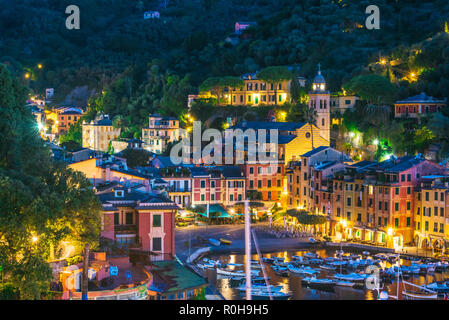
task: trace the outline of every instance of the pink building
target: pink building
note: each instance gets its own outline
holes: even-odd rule
[[[114,242],[128,247],[151,253],[154,260],[164,260],[171,259],[175,253],[175,240],[174,236],[175,220],[175,216],[178,206],[168,199],[158,195],[145,193],[121,187],[117,187],[109,191],[98,195],[103,207],[101,236]]]

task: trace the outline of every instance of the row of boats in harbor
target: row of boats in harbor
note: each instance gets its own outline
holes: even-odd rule
[[[276,275],[283,277],[291,275],[301,277],[301,283],[305,286],[320,290],[332,290],[336,287],[350,287],[358,289],[365,289],[367,280],[373,274],[365,272],[370,265],[378,267],[379,283],[391,282],[400,278],[405,279],[416,276],[444,272],[449,270],[449,263],[440,261],[421,261],[415,258],[409,266],[399,265],[398,261],[399,257],[395,254],[382,253],[373,255],[366,251],[361,254],[345,253],[339,249],[333,257],[323,258],[313,252],[306,252],[300,256],[293,256],[291,261],[287,261],[282,257],[262,257],[261,261],[251,260],[252,295],[255,299],[262,299],[271,297],[275,299],[287,299],[291,298],[291,292],[282,291],[282,287],[270,285],[268,289],[265,279],[259,275],[264,264],[269,265]],[[236,289],[243,293],[247,288],[242,283],[245,277],[245,271],[236,269],[244,266],[243,264],[229,263],[227,264],[205,258],[198,266],[203,269],[215,269],[218,276],[226,277],[240,284]],[[403,292],[403,297],[416,299],[420,297],[426,299],[433,299],[436,295],[449,293],[449,279],[442,281],[435,282],[419,287],[419,292]],[[383,261],[398,265],[387,268],[381,267]]]

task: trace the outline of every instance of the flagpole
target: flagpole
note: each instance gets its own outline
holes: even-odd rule
[[[247,199],[245,202],[245,243],[246,265],[246,300],[252,300],[251,295],[251,286],[252,282],[251,275],[251,219],[249,209],[249,204]]]

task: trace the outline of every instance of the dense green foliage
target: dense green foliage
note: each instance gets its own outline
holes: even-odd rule
[[[89,181],[81,174],[68,169],[63,165],[52,160],[48,149],[44,147],[37,130],[37,125],[31,112],[25,105],[26,90],[20,83],[12,78],[4,65],[0,65],[0,138],[2,142],[0,149],[0,264],[3,268],[4,281],[20,293],[20,299],[39,299],[44,291],[48,291],[52,273],[47,261],[59,257],[58,249],[64,240],[76,249],[80,247],[87,241],[94,247],[99,238],[100,224],[99,212],[101,207]]]
[[[124,157],[127,161],[127,165],[132,168],[139,166],[147,166],[150,159],[151,154],[149,151],[142,149],[125,149],[120,153],[120,157]]]

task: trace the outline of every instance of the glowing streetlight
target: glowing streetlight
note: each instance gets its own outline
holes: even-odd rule
[[[386,63],[386,59],[381,59],[380,62],[380,64],[385,65]]]
[[[38,237],[36,236],[32,236],[32,239],[31,239],[33,243],[36,243],[38,241]]]
[[[39,64],[37,65],[38,69],[42,69],[43,67],[43,65],[41,64]]]
[[[373,142],[373,144],[377,146],[378,144],[379,146],[379,140],[377,139],[376,138]]]
[[[354,132],[350,132],[349,135],[352,139],[355,135],[355,133]]]
[[[387,232],[388,236],[392,236],[394,233],[394,229],[392,228],[388,228]]]
[[[25,78],[28,79],[30,78],[30,74],[29,73],[25,73]]]

